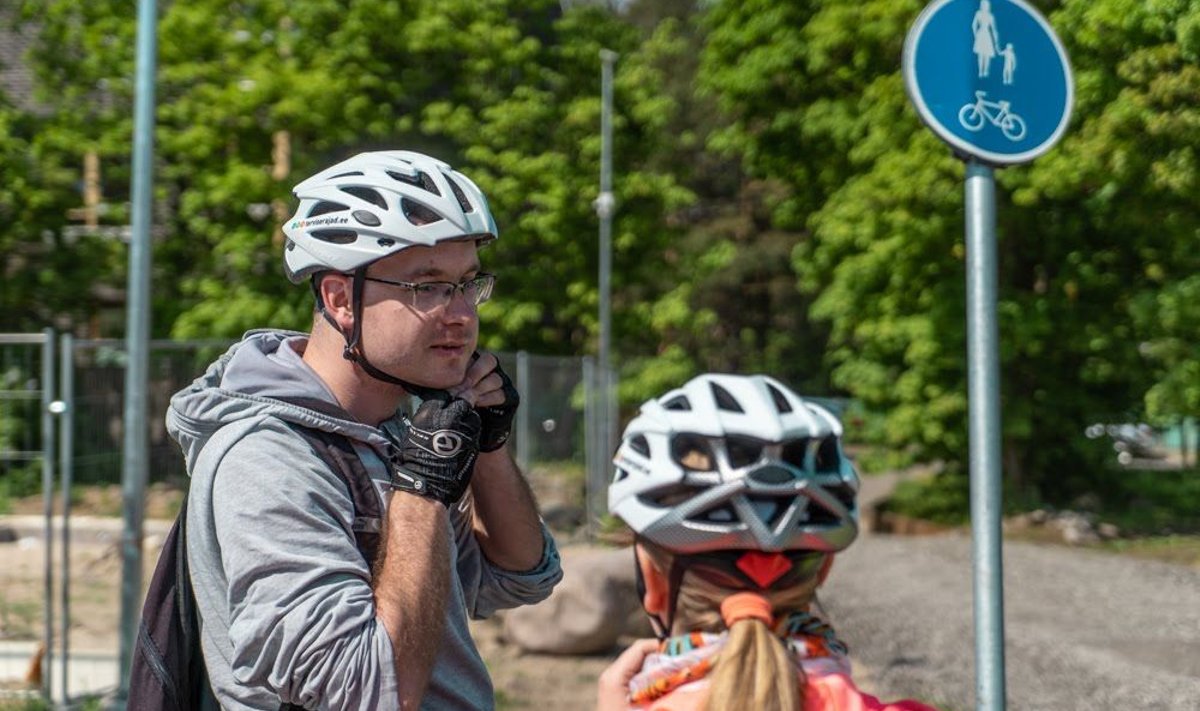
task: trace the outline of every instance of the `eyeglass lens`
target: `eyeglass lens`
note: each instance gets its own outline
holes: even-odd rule
[[[419,309],[426,310],[440,307],[449,303],[452,299],[455,292],[461,290],[466,301],[472,305],[478,305],[490,297],[494,280],[493,275],[481,275],[473,279],[457,284],[449,282],[430,282],[417,285],[414,291],[414,306]]]

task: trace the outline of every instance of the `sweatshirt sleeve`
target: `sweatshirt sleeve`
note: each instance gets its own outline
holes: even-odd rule
[[[353,504],[339,476],[320,460],[305,441],[281,423],[266,426],[236,443],[225,456],[213,486],[214,523],[227,590],[232,673],[238,684],[267,689],[283,701],[315,709],[395,709],[398,702],[392,647],[385,630],[376,618],[368,564],[356,547],[351,528]]]
[[[539,521],[542,533],[543,549],[541,560],[528,571],[509,571],[491,563],[483,553],[474,535],[473,522],[473,500],[468,492],[461,503],[450,511],[457,551],[457,572],[463,588],[469,614],[474,619],[486,619],[497,611],[536,603],[546,599],[562,577],[560,557],[554,540],[544,523]]]

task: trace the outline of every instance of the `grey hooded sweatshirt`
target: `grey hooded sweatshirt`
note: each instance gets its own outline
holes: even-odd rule
[[[356,548],[352,531],[353,503],[343,480],[288,423],[335,432],[348,438],[383,496],[391,474],[383,454],[393,447],[382,429],[349,419],[319,376],[300,359],[306,342],[304,334],[257,330],[249,333],[193,383],[172,398],[166,425],[183,450],[191,480],[188,510],[188,555],[201,625],[202,648],[215,699],[224,709],[278,710],[282,701],[314,709],[392,709],[398,706],[393,650],[384,626],[376,618],[368,564]],[[511,572],[492,565],[482,553],[471,529],[469,500],[450,510],[452,577],[445,630],[422,709],[491,709],[494,705],[491,681],[469,633],[467,619],[486,617],[496,611],[545,599],[562,576],[557,548],[543,525],[544,550],[541,562],[531,571]],[[383,424],[389,432],[403,431],[397,418]]]

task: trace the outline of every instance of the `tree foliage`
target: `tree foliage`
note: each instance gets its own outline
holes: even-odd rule
[[[831,324],[828,360],[834,382],[886,416],[885,442],[957,465],[966,457],[965,330],[961,166],[918,123],[904,96],[899,71],[900,42],[920,8],[920,2],[797,2],[720,4],[710,15],[713,39],[706,49],[712,85],[736,119],[716,143],[739,152],[756,173],[785,183],[792,195],[775,213],[778,224],[807,226],[812,233],[792,254],[802,287],[816,295],[814,314]],[[1185,286],[1200,265],[1188,245],[1196,236],[1194,147],[1197,143],[1195,51],[1191,46],[1196,10],[1187,2],[1140,3],[1103,0],[1047,8],[1074,61],[1078,88],[1076,111],[1069,135],[1057,149],[1030,166],[999,171],[1000,317],[1005,469],[1018,483],[1054,499],[1079,490],[1089,452],[1081,433],[1090,418],[1126,415],[1153,382],[1145,353],[1160,353],[1163,370],[1187,381],[1191,355],[1176,347],[1190,318]],[[1160,318],[1165,301],[1181,305],[1172,321]]]
[[[769,372],[808,393],[852,395],[878,416],[877,439],[892,449],[962,469],[967,447],[962,163],[918,123],[899,77],[901,44],[923,0],[641,1],[610,7],[554,1],[276,0],[198,1],[165,4],[159,24],[154,333],[182,337],[232,336],[258,325],[307,327],[311,296],[282,278],[280,224],[291,212],[290,186],[317,169],[359,151],[400,146],[437,154],[474,177],[490,198],[502,235],[483,257],[500,278],[497,295],[483,310],[487,347],[560,354],[593,353],[598,327],[599,50],[619,52],[615,82],[614,347],[627,406],[703,370]],[[1031,165],[998,171],[999,296],[1005,469],[1019,489],[1060,500],[1086,486],[1087,423],[1148,415],[1163,421],[1200,413],[1200,214],[1196,209],[1200,108],[1200,10],[1192,0],[1048,0],[1039,3],[1069,49],[1076,77],[1075,116],[1063,143]],[[124,244],[98,235],[64,238],[67,208],[78,207],[81,155],[95,150],[103,162],[107,225],[125,223],[136,38],[133,6],[116,0],[21,0],[37,40],[29,60],[46,112],[32,116],[0,102],[0,245],[8,256],[0,296],[12,329],[79,324],[92,319],[124,284]]]

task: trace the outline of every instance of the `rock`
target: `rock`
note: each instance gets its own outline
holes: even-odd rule
[[[1063,541],[1070,545],[1084,545],[1098,543],[1100,539],[1090,518],[1085,515],[1069,511],[1062,513],[1054,519],[1053,525],[1060,531]]]
[[[537,605],[517,608],[506,613],[504,620],[505,637],[525,651],[558,654],[590,654],[610,651],[623,635],[647,636],[649,626],[644,617],[637,599],[633,555],[629,548],[594,550],[565,550],[563,558],[564,577],[548,599]]]
[[[1035,526],[1033,520],[1032,513],[1022,513],[1004,519],[1002,522],[1002,527],[1005,532],[1014,532],[1027,530]]]
[[[542,518],[550,529],[557,532],[571,532],[583,525],[585,518],[583,507],[567,504],[553,504],[543,507]]]
[[[1101,523],[1098,527],[1098,532],[1101,538],[1107,540],[1111,540],[1119,538],[1121,536],[1119,528],[1115,525],[1110,523]]]
[[[0,526],[0,543],[13,543],[18,541],[19,537],[15,529],[10,526]]]

